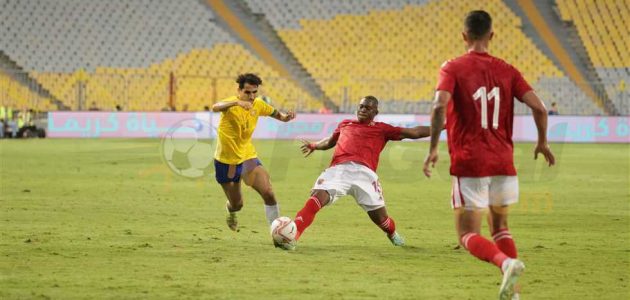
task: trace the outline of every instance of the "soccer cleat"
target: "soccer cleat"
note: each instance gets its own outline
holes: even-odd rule
[[[394,234],[390,236],[388,236],[389,239],[394,246],[403,246],[405,243],[405,241],[403,237],[396,232],[394,232]]]
[[[512,300],[520,300],[520,294],[518,293],[514,293],[511,299]]]
[[[237,213],[231,212],[227,214],[226,218],[226,222],[228,226],[232,231],[236,231],[237,232],[239,231],[238,226],[238,222],[236,214]]]
[[[511,299],[512,300],[520,300],[520,296],[521,288],[520,283],[519,285],[518,283],[514,285],[514,293]]]
[[[230,212],[229,209],[228,210],[226,205],[227,214],[226,217],[226,222],[228,226],[232,231],[236,231],[237,232],[239,231],[238,226],[238,221],[237,217],[236,212]]]
[[[505,263],[503,267],[503,279],[500,287],[499,296],[499,300],[509,300],[513,299],[514,293],[514,287],[519,277],[525,270],[525,266],[523,262],[517,259],[511,259]]]

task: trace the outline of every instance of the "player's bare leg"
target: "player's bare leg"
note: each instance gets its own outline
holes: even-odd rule
[[[277,204],[275,196],[272,189],[269,176],[265,169],[261,166],[256,166],[253,170],[249,172],[243,177],[245,184],[249,185],[260,194],[263,200],[266,205],[275,205]]]
[[[403,246],[405,242],[404,243],[404,238],[397,233],[395,223],[393,219],[389,217],[386,208],[387,207],[383,207],[367,212],[368,215],[373,222],[386,233],[388,237],[394,246]]]
[[[499,299],[503,300],[507,300],[511,299],[514,293],[514,286],[518,278],[524,270],[525,266],[520,260],[510,258],[504,253],[493,243],[483,237],[479,234],[484,211],[478,209],[466,210],[462,208],[458,208],[455,213],[458,219],[457,222],[458,226],[457,230],[461,237],[460,242],[472,255],[480,259],[494,264],[502,270],[503,274],[503,279],[500,288],[499,295]]]
[[[322,207],[327,205],[328,204],[330,200],[330,196],[328,192],[324,190],[313,190],[312,192],[312,196],[315,196],[318,200]]]
[[[273,189],[271,184],[269,175],[265,169],[261,166],[255,166],[252,170],[247,172],[243,177],[246,184],[250,186],[259,193],[263,200],[264,201],[266,217],[269,224],[271,224],[275,219],[279,217],[279,210]]]
[[[314,220],[315,216],[320,209],[326,205],[327,205],[330,200],[330,196],[328,192],[324,190],[313,190],[310,197],[306,202],[304,206],[296,215],[294,219],[297,229],[296,240],[298,240],[306,228],[310,226]]]
[[[463,210],[464,209],[459,208],[455,208],[453,211],[454,213],[453,215],[454,217],[455,231],[457,243],[458,244],[456,248],[454,249],[458,249],[462,247],[461,242],[461,236],[462,236],[460,232],[460,216]]]
[[[229,228],[234,231],[238,231],[238,222],[236,212],[240,211],[243,206],[243,200],[241,192],[240,182],[230,182],[226,183],[222,183],[221,185],[226,196],[228,200],[226,204],[227,213],[226,222]]]
[[[462,208],[455,208],[454,212],[456,227],[457,232],[460,237],[467,233],[480,233],[481,223],[483,215],[483,210],[466,210]],[[461,244],[461,238],[460,241]]]

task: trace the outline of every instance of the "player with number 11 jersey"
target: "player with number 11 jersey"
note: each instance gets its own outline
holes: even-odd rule
[[[516,172],[513,162],[513,144],[512,139],[514,98],[521,99],[523,95],[532,89],[518,70],[506,62],[487,53],[470,50],[467,54],[445,63],[440,70],[439,81],[436,89],[450,92],[452,98],[447,107],[447,119],[446,126],[451,159],[450,173],[454,176],[465,177],[504,176],[515,176]]]
[[[551,167],[556,161],[547,143],[547,111],[544,104],[516,69],[502,60],[488,54],[489,45],[494,35],[491,16],[485,11],[478,10],[469,12],[465,19],[462,35],[468,49],[466,54],[446,63],[441,67],[431,119],[431,142],[429,153],[425,159],[423,170],[427,177],[431,177],[431,169],[439,159],[439,134],[446,122],[448,144],[451,161],[450,172],[452,176],[451,204],[454,210],[455,222],[460,244],[474,256],[498,266],[504,275],[499,290],[499,300],[514,300],[520,297],[519,287],[516,283],[526,266],[518,257],[516,246],[508,227],[509,206],[518,202],[519,188],[513,160],[513,145],[512,141],[514,98],[524,103],[531,109],[538,133],[538,140],[534,152],[535,159],[540,152]],[[488,224],[492,232],[493,243],[480,234],[483,212],[489,211]]]

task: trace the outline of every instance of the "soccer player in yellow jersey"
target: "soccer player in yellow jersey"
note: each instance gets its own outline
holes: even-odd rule
[[[252,143],[251,138],[257,124],[258,116],[269,116],[281,121],[287,122],[295,118],[295,113],[291,111],[286,112],[280,112],[256,96],[262,81],[257,75],[249,73],[239,75],[236,81],[238,85],[238,95],[226,99],[213,105],[212,112],[221,112],[218,130],[218,142],[214,158],[216,179],[223,189],[228,200],[226,206],[228,214],[226,220],[228,227],[234,231],[238,231],[238,224],[236,212],[240,211],[243,205],[243,200],[241,192],[241,178],[261,195],[264,202],[266,216],[269,224],[279,216],[279,209],[272,188],[267,171],[263,168]]]

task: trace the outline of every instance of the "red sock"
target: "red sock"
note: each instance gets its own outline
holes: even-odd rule
[[[506,255],[511,258],[517,258],[517,250],[515,244],[509,231],[507,228],[503,228],[493,233],[493,239],[497,247]]]
[[[304,206],[296,215],[294,219],[297,228],[296,241],[300,237],[304,230],[310,226],[314,219],[317,212],[321,209],[321,205],[317,197],[313,196],[306,201]]]
[[[501,268],[504,260],[509,258],[508,256],[499,250],[496,245],[483,237],[476,233],[467,233],[461,237],[461,241],[463,246],[474,256],[480,259],[485,261],[490,262]]]
[[[380,229],[381,229],[388,234],[387,235],[391,237],[394,233],[396,228],[395,223],[393,219],[389,217],[387,217],[385,221],[384,220],[381,224],[377,224]]]

